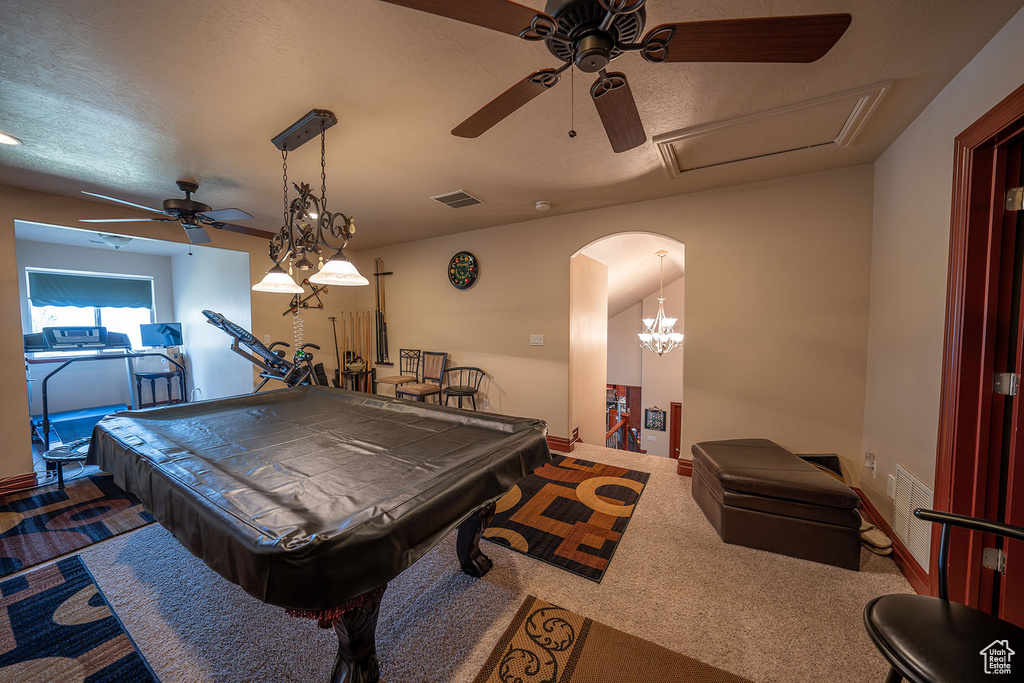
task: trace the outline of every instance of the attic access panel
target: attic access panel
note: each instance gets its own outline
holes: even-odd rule
[[[659,135],[654,138],[667,172],[673,178],[702,169],[736,163],[818,147],[844,147],[852,144],[893,82],[889,81],[733,119],[698,125]]]

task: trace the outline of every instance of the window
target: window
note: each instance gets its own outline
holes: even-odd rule
[[[142,347],[139,325],[153,322],[153,279],[119,275],[28,269],[28,300],[32,332],[40,332],[45,327],[70,326],[104,326],[110,331],[127,334],[134,349]]]

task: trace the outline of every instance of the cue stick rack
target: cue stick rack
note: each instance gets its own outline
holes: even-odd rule
[[[386,295],[385,278],[394,272],[383,272],[383,260],[379,258],[374,258],[375,270],[374,274],[376,295],[375,326],[376,332],[376,365],[394,365],[389,359],[386,305]]]
[[[349,363],[365,362],[364,371],[369,369],[369,363],[368,359],[373,350],[372,337],[372,316],[370,311],[351,311],[349,312],[341,312],[337,319],[341,322],[339,349],[341,358],[346,370]]]

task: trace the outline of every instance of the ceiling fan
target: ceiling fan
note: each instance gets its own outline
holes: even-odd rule
[[[515,35],[529,41],[544,41],[550,52],[564,63],[559,68],[538,70],[507,90],[452,130],[453,135],[474,139],[542,93],[558,84],[560,75],[574,65],[584,72],[599,74],[590,92],[614,151],[624,152],[646,143],[647,137],[625,74],[606,70],[611,61],[625,52],[638,51],[648,62],[773,62],[810,63],[822,57],[836,44],[851,22],[850,14],[832,14],[749,18],[662,24],[642,35],[646,19],[645,0],[548,0],[544,13],[508,0],[383,0],[391,3]]]
[[[190,195],[198,190],[198,184],[190,181],[180,180],[175,183],[185,195],[184,199],[180,198],[171,198],[163,201],[163,209],[160,210],[121,199],[83,190],[85,194],[158,214],[161,217],[147,218],[105,219],[80,219],[80,222],[99,223],[154,221],[177,221],[184,228],[191,243],[196,244],[210,243],[211,239],[203,226],[209,226],[219,229],[224,229],[245,234],[254,234],[254,229],[225,222],[231,220],[241,220],[253,218],[249,213],[235,208],[212,210],[210,206],[193,200]]]

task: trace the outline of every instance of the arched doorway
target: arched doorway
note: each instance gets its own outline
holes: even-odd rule
[[[678,457],[678,438],[683,399],[683,347],[661,356],[641,348],[637,334],[644,331],[643,319],[655,318],[658,308],[660,262],[655,253],[664,251],[665,316],[677,318],[674,331],[683,332],[685,281],[685,247],[680,241],[650,232],[628,232],[607,236],[583,246],[570,259],[569,423],[578,427],[581,442],[604,445],[608,432],[628,415],[628,429],[635,429],[639,449],[659,456]],[[644,417],[658,418],[658,411],[664,411],[664,421],[648,423]]]

